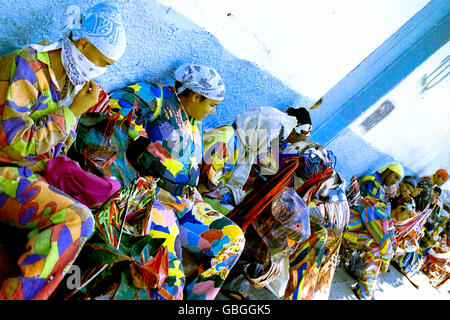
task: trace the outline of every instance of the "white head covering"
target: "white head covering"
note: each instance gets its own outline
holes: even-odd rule
[[[270,150],[270,146],[274,139],[280,138],[282,141],[286,139],[297,124],[296,118],[285,113],[273,107],[258,107],[248,109],[236,117],[236,121],[237,135],[244,145],[248,150],[248,157],[239,161],[226,185],[232,191],[234,198],[236,204],[240,203],[246,195],[242,189],[249,176],[252,166],[256,161],[258,156],[266,153]]]
[[[72,33],[72,39],[75,40],[85,38],[91,42],[99,51],[107,57],[116,61],[122,56],[126,48],[126,36],[124,27],[121,20],[121,16],[117,8],[105,2],[97,5],[91,8],[87,11],[86,16],[82,18],[81,24],[79,28],[70,30]]]
[[[181,82],[182,86],[177,91],[178,94],[182,92],[186,89],[189,89],[197,93],[201,94],[207,98],[220,101],[224,100],[225,90],[225,86],[223,81],[215,69],[205,66],[189,63],[187,63],[180,66],[175,72],[175,80]]]
[[[68,30],[73,33],[73,41],[81,38],[85,38],[93,44],[106,56],[114,60],[118,60],[125,50],[126,44],[125,33],[118,10],[114,7],[105,3],[101,3],[88,10],[86,18],[82,22],[79,29]],[[67,34],[64,38],[54,43],[46,44],[30,44],[29,46],[39,52],[46,52],[58,49],[62,49],[61,54],[62,62],[66,72],[74,87],[72,94],[67,96],[61,105],[70,105],[76,95],[86,82],[102,74],[106,71],[106,67],[101,67],[96,65],[87,59],[76,47],[69,38]],[[53,82],[57,83],[55,78]]]

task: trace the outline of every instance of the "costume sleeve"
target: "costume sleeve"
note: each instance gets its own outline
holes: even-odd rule
[[[162,86],[154,85],[144,82],[138,82],[134,84],[115,91],[111,93],[110,102],[112,113],[120,112],[123,118],[129,118],[130,122],[129,136],[133,141],[139,137],[148,137],[145,128],[145,122],[151,122],[158,118],[161,112],[161,107],[163,92]]]
[[[2,152],[2,156],[14,161],[29,156],[38,156],[49,152],[51,148],[65,141],[77,122],[77,118],[69,108],[64,106],[60,107],[59,95],[50,79],[46,65],[37,60],[35,53],[26,48],[28,54],[14,53],[0,58],[0,141]]]
[[[394,243],[395,229],[393,225],[389,219],[389,210],[387,210],[385,206],[369,206],[364,208],[361,217],[364,225],[372,237],[380,248],[381,256],[383,260],[389,260],[393,256],[394,250]]]
[[[362,198],[368,196],[376,198],[379,198],[379,193],[378,186],[373,180],[369,180],[361,183],[360,192],[360,194]]]

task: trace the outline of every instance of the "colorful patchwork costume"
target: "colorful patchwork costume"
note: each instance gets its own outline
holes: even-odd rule
[[[350,210],[350,218],[348,226],[343,237],[343,248],[357,251],[360,256],[362,255],[362,268],[356,288],[357,295],[362,299],[371,299],[375,288],[376,281],[380,272],[386,270],[394,253],[393,245],[395,230],[392,222],[389,218],[390,210],[390,205],[385,202],[385,187],[379,171],[360,179],[359,195],[358,199],[368,198],[377,203],[371,207],[355,201]]]
[[[173,89],[162,85],[149,83],[143,81],[112,92],[110,97],[111,109],[120,112],[122,117],[131,117],[133,125],[129,128],[130,144],[126,152],[129,159],[121,170],[126,170],[130,164],[142,176],[152,176],[158,180],[158,189],[152,212],[151,232],[155,237],[167,239],[165,243],[169,250],[169,271],[170,283],[165,284],[165,289],[176,299],[182,299],[184,287],[187,299],[214,299],[232,267],[238,259],[245,243],[242,231],[230,220],[212,209],[210,205],[204,202],[196,189],[200,171],[199,164],[202,158],[202,131],[201,122],[189,117]],[[185,287],[185,279],[181,259],[182,247],[197,255],[208,257],[200,267],[196,278]]]
[[[348,226],[343,236],[343,246],[362,251],[362,270],[356,290],[359,297],[363,299],[371,299],[375,288],[376,281],[380,272],[386,269],[394,253],[395,231],[393,223],[389,218],[390,210],[390,205],[379,200],[374,206],[368,206],[361,204],[350,207],[350,218]]]
[[[0,222],[16,228],[30,229],[26,251],[18,261],[22,273],[20,277],[7,279],[3,284],[0,291],[0,299],[45,299],[49,297],[71,265],[87,238],[91,235],[93,228],[93,218],[88,208],[46,183],[42,176],[48,159],[58,155],[63,147],[74,138],[74,128],[78,120],[69,107],[61,102],[61,93],[49,64],[48,52],[39,52],[28,47],[0,58],[0,161],[1,165],[0,184]],[[68,96],[72,94],[74,86],[70,86]]]

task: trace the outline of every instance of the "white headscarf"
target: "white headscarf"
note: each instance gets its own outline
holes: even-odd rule
[[[175,72],[175,80],[181,82],[182,86],[176,90],[178,94],[182,92],[186,89],[189,89],[210,99],[221,101],[224,99],[225,91],[225,86],[223,81],[215,69],[205,66],[189,63],[187,63],[180,66]]]
[[[103,54],[107,57],[116,61],[122,56],[126,48],[126,33],[121,19],[121,15],[117,8],[107,2],[103,2],[89,9],[86,14],[82,19],[80,27],[76,29],[71,30],[73,40],[77,40],[85,37],[90,42]]]
[[[125,50],[126,44],[125,31],[118,10],[114,7],[105,3],[101,3],[88,10],[86,17],[83,19],[79,29],[71,29],[73,41],[84,37],[91,42],[104,55],[114,60],[118,60]],[[107,68],[95,65],[79,51],[68,36],[54,43],[44,45],[38,44],[30,44],[29,46],[39,52],[46,52],[61,49],[61,56],[63,65],[68,76],[75,89],[70,97],[67,97],[65,103],[71,103],[73,97],[82,87],[86,82],[103,74]]]
[[[244,145],[248,150],[248,156],[244,159],[238,162],[229,180],[225,185],[233,193],[234,199],[236,204],[240,203],[246,195],[242,189],[249,176],[252,165],[256,163],[257,157],[264,154],[270,150],[271,143],[277,139],[285,140],[297,124],[296,118],[285,113],[273,107],[257,107],[248,109],[236,117],[236,121],[237,135]]]

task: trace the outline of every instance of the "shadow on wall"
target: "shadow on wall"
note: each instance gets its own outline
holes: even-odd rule
[[[237,58],[224,49],[215,37],[172,9],[152,0],[119,0],[114,2],[121,12],[123,21],[127,31],[127,49],[124,56],[108,69],[107,73],[95,80],[108,91],[139,80],[148,80],[169,85],[173,84],[173,73],[180,64],[187,62],[192,62],[212,66],[219,72],[226,84],[226,97],[216,110],[216,114],[208,116],[203,122],[206,129],[233,122],[235,116],[250,107],[261,106],[271,106],[284,110],[289,106],[311,106],[311,100],[292,90],[279,80],[252,63]],[[0,12],[9,12],[11,16],[0,18],[0,56],[29,44],[44,40],[57,41],[62,37],[69,18],[68,6],[78,6],[81,12],[102,1],[70,1],[70,3],[53,0],[47,1],[44,11],[41,4],[32,0],[19,0],[14,2],[0,1]]]

